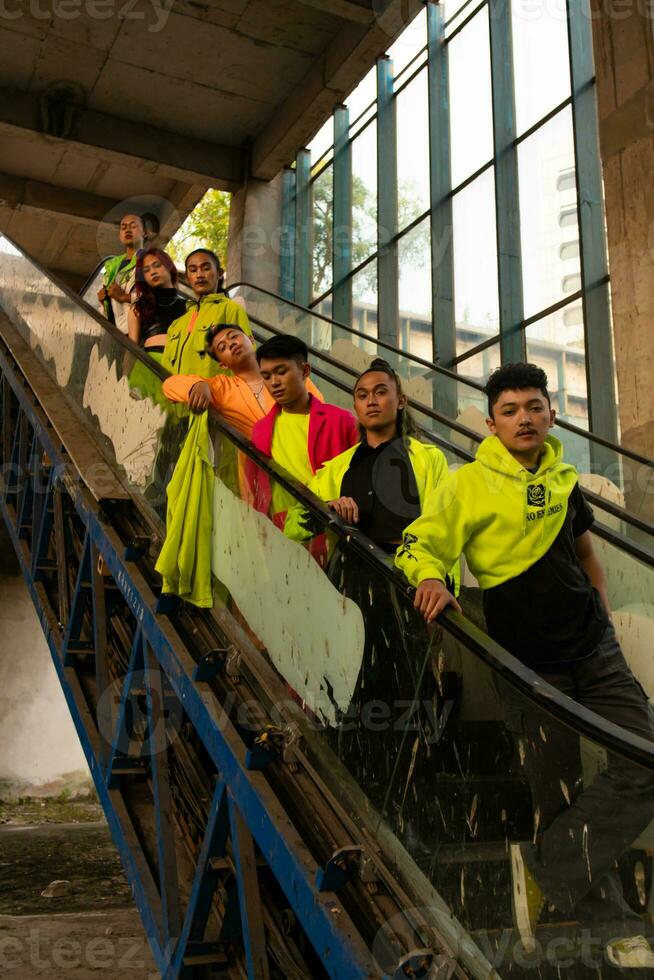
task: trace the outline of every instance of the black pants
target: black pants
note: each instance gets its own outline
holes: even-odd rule
[[[350,706],[340,719],[338,726],[327,731],[329,742],[375,806],[396,830],[408,823],[414,831],[418,798],[424,797],[425,787],[419,792],[418,786],[423,780],[425,758],[429,751],[433,715],[429,709],[437,692],[433,666],[439,646],[434,644],[424,622],[408,600],[398,594],[393,583],[352,552],[342,550],[337,543],[325,571],[340,593],[354,601],[364,614],[365,642],[361,668]]]
[[[643,932],[642,922],[625,902],[616,862],[654,818],[654,773],[608,751],[605,765],[588,786],[583,784],[579,736],[533,707],[505,682],[498,682],[507,724],[516,739],[520,765],[524,767],[533,797],[536,843],[525,850],[526,861],[547,899],[561,911],[572,912],[583,925],[594,926],[604,938],[633,935]],[[646,739],[654,740],[652,714],[646,695],[626,663],[611,624],[591,656],[572,665],[541,672],[545,681],[602,717]]]

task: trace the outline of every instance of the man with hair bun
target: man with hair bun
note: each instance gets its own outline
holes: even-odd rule
[[[359,436],[354,444],[322,467],[309,484],[309,488],[347,523],[356,525],[387,553],[393,554],[401,540],[404,528],[420,515],[422,503],[448,473],[446,457],[435,445],[421,442],[414,437],[414,424],[408,412],[399,376],[385,360],[377,357],[356,380],[354,388],[354,407],[359,425]],[[298,540],[310,536],[301,507],[294,507],[285,534]]]
[[[462,552],[482,588],[488,633],[513,655],[569,697],[613,723],[650,741],[654,739],[648,700],[624,659],[611,622],[604,573],[594,552],[590,531],[594,517],[582,494],[574,467],[564,462],[562,444],[548,433],[555,421],[544,371],[531,363],[505,364],[492,373],[486,385],[489,436],[479,445],[475,461],[454,472],[431,494],[420,517],[407,528],[395,562],[416,589],[415,606],[429,622],[448,606],[461,611],[445,584],[446,572]],[[497,682],[507,727],[514,734],[532,793],[537,823],[535,842],[510,844],[515,924],[526,950],[536,949],[534,929],[547,902],[587,926],[603,941],[609,963],[622,969],[654,967],[654,954],[643,932],[643,922],[624,900],[616,862],[654,817],[654,779],[648,770],[609,756],[608,765],[584,788],[578,738],[559,724],[551,723],[507,681]]]

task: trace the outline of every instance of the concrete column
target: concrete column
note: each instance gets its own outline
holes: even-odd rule
[[[280,293],[280,256],[282,221],[281,211],[282,203],[282,173],[270,182],[250,179],[232,197],[227,258],[227,284],[246,281],[274,292]]]
[[[643,4],[608,4],[603,0],[592,0],[594,41],[601,151],[604,178],[619,409],[622,443],[636,451],[654,457],[654,388],[651,381],[654,370],[654,172],[654,49],[651,24],[642,13],[648,8]]]
[[[73,795],[91,790],[91,779],[81,747],[60,686],[40,624],[3,523],[0,517],[0,799],[10,799],[22,796],[57,796],[65,790]]]

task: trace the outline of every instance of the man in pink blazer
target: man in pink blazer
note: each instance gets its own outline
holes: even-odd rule
[[[255,424],[252,433],[252,441],[256,448],[271,458],[299,482],[306,485],[323,464],[357,443],[360,437],[356,420],[351,413],[334,405],[322,403],[306,391],[306,381],[310,372],[307,346],[299,338],[288,335],[276,335],[257,348],[256,355],[264,384],[276,403],[266,416]],[[248,467],[254,506],[259,510],[270,514],[278,527],[283,527],[290,500],[289,495],[273,482],[273,487],[263,473],[254,464]]]

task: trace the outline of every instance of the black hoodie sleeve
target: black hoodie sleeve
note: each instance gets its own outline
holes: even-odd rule
[[[573,537],[577,538],[587,531],[594,524],[594,514],[592,509],[585,499],[578,482],[571,492],[568,504],[572,514],[572,529]]]

